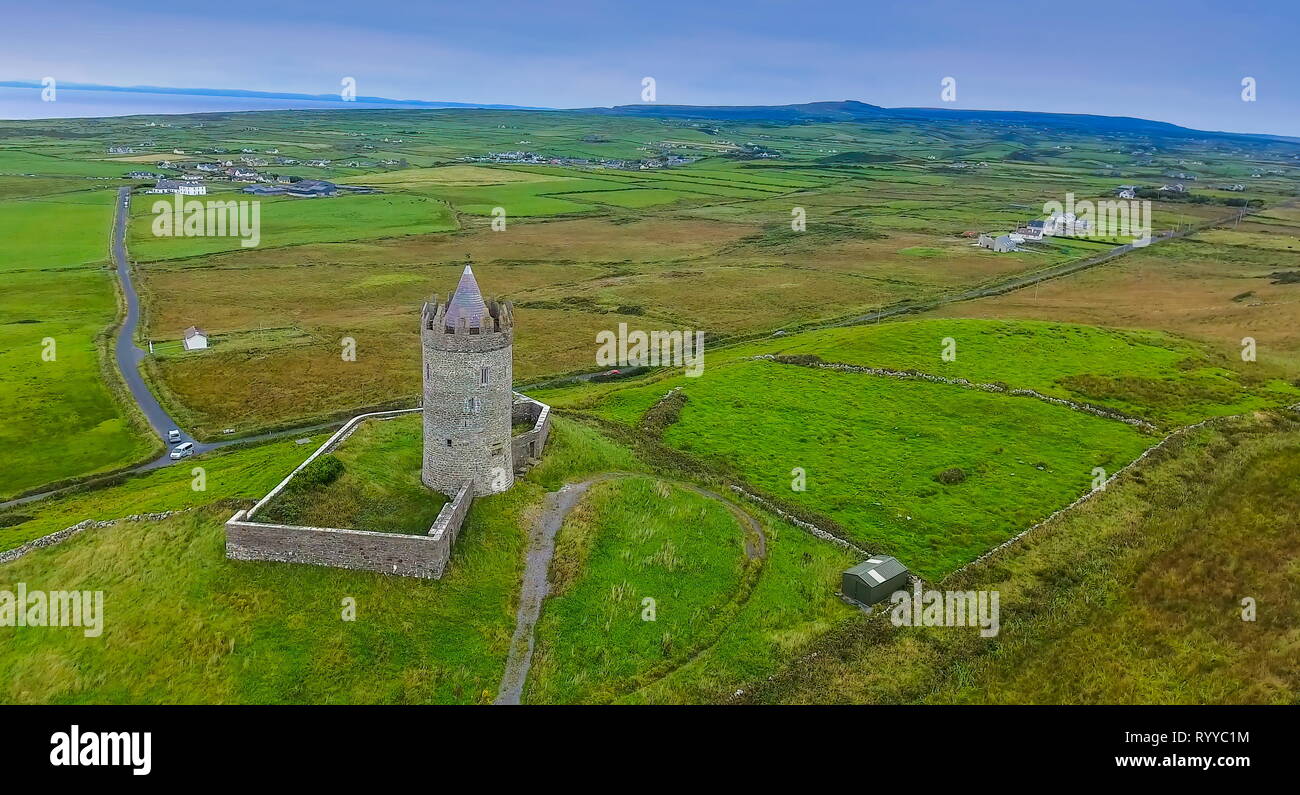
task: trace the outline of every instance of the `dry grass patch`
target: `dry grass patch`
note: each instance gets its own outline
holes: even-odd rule
[[[477,166],[458,165],[430,168],[419,168],[359,176],[353,179],[357,184],[387,186],[398,188],[419,188],[431,186],[470,186],[528,182],[564,181],[571,178],[551,175]]]
[[[1116,327],[1157,329],[1208,342],[1229,361],[1239,365],[1243,337],[1255,338],[1260,370],[1293,377],[1300,369],[1300,284],[1273,284],[1270,272],[1300,269],[1300,254],[1270,254],[1253,262],[1236,260],[1231,247],[1189,243],[1159,243],[1151,249],[1074,275],[996,297],[946,306],[936,311],[939,316],[1050,320]]]

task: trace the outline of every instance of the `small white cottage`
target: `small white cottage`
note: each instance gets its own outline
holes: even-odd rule
[[[208,333],[192,325],[184,331],[183,342],[185,350],[196,350],[208,348]]]

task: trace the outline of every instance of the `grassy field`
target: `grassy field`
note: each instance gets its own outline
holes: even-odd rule
[[[47,175],[93,177],[120,177],[133,170],[128,164],[101,162],[88,159],[60,157],[20,150],[0,148],[0,174],[9,175]]]
[[[112,223],[115,192],[97,191],[86,195],[76,194],[0,202],[0,238],[5,239],[5,250],[0,256],[0,274],[21,270],[58,269],[84,266],[107,261],[110,229]]]
[[[169,466],[122,478],[120,483],[104,488],[86,490],[9,509],[0,515],[0,550],[10,549],[28,541],[71,526],[85,519],[108,520],[140,513],[155,513],[173,509],[197,507],[223,500],[256,500],[263,496],[309,455],[315,446],[297,444],[296,439],[287,439],[245,448],[226,449],[188,459],[184,465]],[[202,489],[197,489],[195,467],[202,468]],[[318,444],[326,440],[326,435],[318,435],[310,438]]]
[[[938,314],[949,316],[1060,320],[1101,325],[1156,329],[1203,341],[1225,359],[1236,362],[1237,369],[1257,372],[1262,377],[1294,379],[1300,371],[1300,284],[1285,282],[1272,274],[1300,271],[1300,251],[1260,244],[1262,235],[1235,238],[1237,244],[1226,243],[1221,235],[1212,233],[1150,247],[1104,266],[1018,292],[944,308]],[[1240,360],[1245,336],[1256,340],[1256,361],[1247,365]],[[1281,225],[1293,235],[1300,231],[1300,219],[1280,215],[1268,225]],[[1257,225],[1242,223],[1238,230],[1251,230]]]
[[[79,631],[25,630],[0,649],[0,701],[15,703],[485,703],[495,697],[512,629],[526,533],[545,491],[598,471],[645,472],[645,465],[591,428],[557,417],[544,460],[508,493],[475,502],[444,579],[432,582],[306,566],[226,561],[221,524],[240,505],[249,505],[312,449],[287,440],[193,459],[207,470],[207,491],[193,491],[190,467],[171,467],[27,508],[24,522],[13,512],[5,517],[4,548],[80,520],[170,509],[192,509],[164,521],[127,522],[93,530],[0,567],[0,587],[103,589],[107,616],[103,638],[87,639]],[[854,561],[841,550],[759,512],[766,541],[765,562],[745,562],[742,530],[733,515],[717,503],[654,479],[636,477],[595,493],[565,529],[553,576],[566,585],[546,613],[532,701],[569,698],[675,703],[725,698],[736,681],[770,675],[852,612],[834,596],[839,571]],[[619,663],[612,640],[595,630],[577,600],[600,604],[628,557],[644,560],[630,580],[658,596],[653,636],[640,633],[635,658]],[[610,659],[609,679],[567,682],[572,651]],[[620,519],[616,528],[601,522],[599,533],[583,523],[589,509]],[[616,620],[619,638],[642,629],[639,601],[631,625]],[[356,599],[356,622],[342,621],[343,598]],[[382,431],[397,439],[400,425],[389,421]]]
[[[969,388],[748,359],[759,354],[814,356],[823,361],[921,372],[1035,390],[1053,396],[1114,407],[1173,427],[1214,416],[1253,411],[1297,401],[1294,385],[1261,379],[1219,365],[1205,347],[1161,333],[1111,330],[1065,324],[935,319],[817,331],[724,349],[707,358],[703,377],[691,380],[668,372],[631,380],[540,390],[534,395],[559,407],[593,413],[631,427],[661,426],[664,442],[797,507],[827,519],[870,550],[894,554],[927,579],[940,576],[1090,490],[1096,468],[1113,473],[1156,440],[1120,423],[1035,400]],[[676,387],[686,400],[676,413],[652,422],[648,412]],[[956,360],[943,361],[944,338],[956,340]],[[793,490],[796,467],[806,475],[806,491]],[[943,483],[939,476],[950,469],[961,473],[958,483]]]
[[[438,582],[318,567],[226,561],[222,526],[234,507],[202,508],[159,522],[129,522],[90,531],[0,567],[0,590],[24,581],[31,588],[105,590],[104,636],[86,639],[79,630],[22,630],[0,648],[0,702],[21,703],[486,703],[496,696],[512,631],[528,521],[546,488],[596,471],[637,469],[631,454],[587,430],[560,419],[555,423],[545,461],[507,493],[476,501],[458,540],[447,574]],[[283,442],[194,460],[212,468],[208,492],[188,494],[187,468],[176,467],[52,504],[31,505],[29,525],[55,526],[71,513],[80,516],[208,504],[217,499],[255,494],[281,477],[311,449]],[[343,598],[356,599],[356,621],[342,621]]]
[[[458,226],[451,209],[437,200],[416,196],[386,194],[341,196],[331,198],[299,199],[287,197],[259,197],[233,193],[211,196],[214,201],[258,201],[260,205],[260,246],[273,247],[310,243],[342,241],[424,234],[454,230]],[[235,251],[243,248],[240,237],[194,236],[155,236],[153,229],[155,204],[160,201],[170,207],[173,197],[138,195],[133,198],[128,246],[134,259],[143,262],[190,257],[224,251]]]
[[[1105,329],[1072,324],[959,319],[925,319],[871,326],[828,329],[722,351],[722,359],[760,354],[813,355],[825,362],[920,372],[1035,391],[1052,396],[1109,407],[1159,423],[1176,426],[1215,416],[1300,401],[1300,387],[1282,380],[1257,378],[1242,369],[1229,369],[1232,360],[1209,354],[1203,347],[1161,332]],[[945,340],[952,340],[954,356],[944,359]]]
[[[42,176],[10,176],[0,175],[0,202],[12,199],[42,197],[74,192],[91,190],[97,187],[97,183],[76,177]]]
[[[225,511],[207,509],[159,522],[128,523],[83,536],[5,567],[0,575],[6,589],[24,581],[30,589],[80,588],[105,591],[105,629],[101,639],[83,638],[80,630],[40,629],[19,631],[0,653],[4,701],[12,703],[460,703],[486,701],[499,680],[512,625],[511,602],[517,583],[521,535],[488,533],[471,525],[459,541],[451,571],[440,581],[424,581],[325,568],[230,562],[223,557]],[[356,599],[356,621],[342,621],[344,599]]]
[[[663,433],[667,444],[736,474],[766,492],[831,518],[868,549],[894,555],[924,578],[938,577],[1088,491],[1095,466],[1114,472],[1152,443],[1129,426],[1025,398],[1014,398],[965,388],[751,361],[719,369],[691,382],[680,382],[687,400],[676,422]],[[961,469],[964,479],[955,485],[938,482],[937,476],[949,469]],[[806,491],[792,491],[796,467],[806,474]]]
[[[0,273],[4,273],[6,290],[0,291],[0,410],[6,418],[0,427],[0,497],[81,475],[114,469],[141,459],[152,451],[156,444],[132,424],[112,392],[100,348],[108,343],[103,334],[116,316],[117,306],[111,273],[104,265],[112,216],[112,194],[98,191],[81,195],[76,203],[47,199],[0,202],[0,235],[8,241],[0,253]]]
[[[537,632],[537,645],[525,700],[541,703],[607,702],[636,688],[636,684],[656,670],[670,670],[695,654],[703,642],[718,634],[744,580],[757,577],[759,563],[746,561],[743,528],[725,506],[698,494],[647,477],[596,483],[560,529],[551,566],[551,588]],[[653,601],[653,620],[645,619],[646,599]]]
[[[352,529],[380,532],[426,534],[447,499],[423,486],[420,480],[422,464],[422,415],[416,413],[382,421],[374,420],[364,422],[338,447],[309,466],[257,514],[258,521],[298,525]],[[339,463],[328,482],[312,482],[310,477],[327,456]]]
[[[1259,415],[1198,430],[1089,503],[999,556],[942,585],[946,588],[999,590],[1001,597],[1001,628],[997,638],[983,639],[967,628],[896,628],[880,618],[846,621],[809,656],[771,682],[757,683],[753,699],[797,703],[1059,703],[1142,704],[1295,703],[1300,686],[1295,652],[1300,586],[1295,573],[1300,554],[1291,520],[1300,509],[1300,429],[1294,416]],[[1255,599],[1256,620],[1243,621],[1243,598]]]
[[[934,122],[784,125],[728,123],[711,132],[658,120],[488,111],[426,112],[392,111],[317,119],[291,113],[260,113],[237,124],[225,118],[177,118],[144,131],[126,122],[105,121],[89,137],[59,138],[38,125],[5,122],[5,157],[37,177],[4,177],[17,193],[64,190],[74,170],[124,169],[183,150],[185,160],[217,159],[248,148],[271,163],[262,170],[381,187],[385,194],[320,200],[262,199],[262,243],[250,251],[231,238],[155,238],[149,230],[151,197],[137,196],[131,234],[132,254],[147,265],[142,279],[149,338],[168,341],[193,324],[230,339],[258,338],[256,350],[228,348],[146,364],[170,412],[205,436],[229,427],[246,431],[317,419],[413,393],[414,347],[395,342],[428,293],[450,289],[440,273],[472,257],[487,289],[520,306],[519,378],[530,379],[592,367],[592,336],[632,317],[651,328],[699,328],[719,338],[753,335],[851,317],[903,302],[933,300],[950,292],[1106,250],[1101,241],[1055,239],[1030,251],[1001,255],[977,248],[967,233],[1012,229],[1069,191],[1084,199],[1108,196],[1117,183],[1153,181],[1187,157],[1200,159],[1205,178],[1246,179],[1241,172],[1285,156],[1284,145],[1260,142],[1250,162],[1194,141],[1163,141],[1149,163],[1130,155],[1125,137],[1057,132],[1051,147],[1029,132]],[[1222,216],[1228,196],[1203,190],[1208,203],[1155,201],[1157,226]],[[587,161],[586,165],[468,163],[463,160],[516,149]],[[651,169],[602,167],[598,160],[651,158],[664,151],[697,159],[687,166]],[[1294,192],[1288,178],[1251,178],[1248,198],[1275,203]],[[1271,209],[1264,249],[1288,254],[1285,209]],[[368,340],[369,355],[344,368],[334,355],[342,336]],[[737,140],[755,142],[782,152],[779,160],[739,160]],[[126,162],[105,161],[106,148],[126,142],[137,149]],[[487,218],[497,206],[506,210],[507,229],[493,232]],[[1105,384],[1103,391],[1121,402],[1133,384]],[[806,214],[806,232],[789,227],[795,209]],[[258,402],[216,384],[243,383]],[[224,198],[244,198],[215,181]],[[275,163],[283,155],[300,160],[292,166]],[[1104,325],[1142,327],[1118,318]]]
[[[415,403],[420,376],[417,311],[431,293],[447,294],[468,257],[485,291],[516,303],[518,383],[595,368],[596,333],[617,328],[705,330],[709,361],[700,380],[671,373],[543,391],[558,410],[545,459],[508,493],[476,501],[443,581],[425,582],[313,567],[226,561],[220,523],[267,491],[324,439],[279,441],[215,454],[0,514],[0,550],[87,520],[189,508],[173,518],[98,528],[0,567],[0,588],[104,588],[109,618],[104,638],[26,629],[0,648],[0,702],[487,703],[494,697],[510,642],[528,531],[547,491],[603,471],[645,474],[596,486],[560,533],[554,592],[543,613],[527,700],[668,703],[733,700],[865,702],[1296,701],[1294,516],[1300,427],[1271,412],[1300,400],[1300,230],[1294,144],[1244,138],[1227,148],[1204,140],[928,121],[806,124],[712,123],[530,112],[398,110],[0,123],[0,270],[8,279],[0,310],[0,496],[138,460],[152,445],[121,413],[95,342],[116,311],[106,251],[113,191],[124,172],[166,159],[217,160],[247,149],[274,164],[261,170],[380,187],[385,193],[312,200],[261,198],[261,241],[152,236],[152,196],[136,196],[129,236],[145,310],[141,338],[161,342],[144,373],[185,430],[207,438],[348,416],[361,407]],[[1192,195],[1153,202],[1156,228],[1220,218],[1243,197],[1263,213],[1026,290],[945,307],[920,320],[805,331],[888,307],[928,301],[1105,251],[1112,241],[1057,238],[1007,255],[974,246],[974,234],[1015,229],[1051,200],[1110,197],[1118,184],[1157,184],[1196,161]],[[765,531],[766,556],[747,561],[734,513],[672,482],[693,482],[727,495],[737,482],[873,552],[894,553],[926,580],[1003,590],[1003,633],[997,639],[877,625],[835,598],[839,572],[859,558],[747,504]],[[278,507],[292,521],[422,533],[442,502],[419,487],[418,418],[367,425],[332,457],[333,480]],[[1159,439],[1125,424],[1029,397],[817,368],[816,361],[920,371],[1105,406],[1171,428],[1213,416],[1222,419],[1145,461],[1139,472],[984,565],[952,572],[1090,489],[1097,467],[1112,473]],[[664,152],[696,160],[674,168],[602,167],[598,160],[652,158]],[[214,334],[210,351],[181,352],[174,342],[190,324]],[[547,165],[470,163],[492,152],[537,151]],[[781,156],[747,161],[738,142],[758,143]],[[1258,597],[1260,621],[1237,619],[1241,597]],[[657,621],[641,621],[641,596],[657,598]],[[252,199],[216,181],[212,198]],[[357,599],[357,621],[340,620],[344,598]],[[1258,361],[1240,358],[1244,337],[1257,341]],[[1241,195],[1212,189],[1220,181],[1247,184]],[[356,361],[339,356],[344,338],[357,341]],[[506,209],[505,231],[489,226],[494,208]],[[40,357],[47,336],[58,344],[53,362]],[[747,360],[761,354],[802,357],[784,362]]]
[[[555,181],[556,177],[511,169],[468,165],[458,165],[433,168],[409,169],[365,176],[359,181],[366,185],[416,191],[433,186],[468,186],[491,185],[524,182]]]

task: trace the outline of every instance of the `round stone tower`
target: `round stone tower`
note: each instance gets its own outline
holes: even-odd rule
[[[486,302],[468,264],[450,301],[441,304],[435,294],[422,308],[421,331],[424,370],[423,381],[424,446],[422,480],[427,487],[451,497],[467,481],[472,481],[476,497],[509,489],[513,485],[512,436],[512,353],[513,333],[512,306],[508,303]]]

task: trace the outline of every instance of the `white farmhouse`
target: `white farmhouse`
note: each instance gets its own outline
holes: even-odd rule
[[[995,237],[988,234],[981,234],[978,239],[978,245],[998,253],[1002,253],[1011,252],[1016,250],[1016,242],[1011,235],[1006,234]]]
[[[207,186],[200,182],[160,179],[155,186],[145,192],[149,194],[170,194],[194,196],[207,194]]]
[[[200,329],[195,326],[191,326],[184,331],[183,345],[185,350],[199,350],[208,348],[208,334],[204,330]]]

